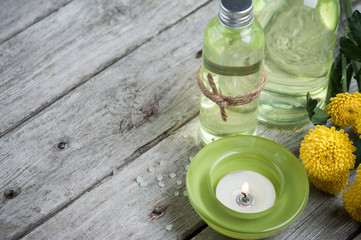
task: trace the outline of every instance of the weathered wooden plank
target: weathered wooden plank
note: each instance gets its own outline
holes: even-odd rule
[[[211,17],[208,13],[217,11],[218,3],[214,1],[138,49],[66,96],[22,126],[11,132],[0,139],[0,193],[8,188],[19,187],[23,190],[14,200],[5,200],[1,194],[0,211],[0,238],[9,238],[18,236],[38,225],[79,196],[96,185],[112,172],[113,168],[119,168],[139,155],[166,135],[171,129],[197,114],[199,106],[199,96],[195,78],[201,60],[194,57],[201,48],[203,30]],[[63,146],[58,147],[59,142],[64,142]]]
[[[355,237],[354,240],[361,240],[361,233]]]
[[[85,239],[95,235],[99,238],[113,238],[120,236],[130,239],[182,239],[190,234],[197,227],[202,226],[203,222],[192,209],[186,198],[179,199],[173,195],[176,190],[181,194],[185,187],[178,189],[176,182],[168,177],[169,173],[176,172],[178,177],[184,182],[185,175],[184,166],[189,163],[187,158],[196,154],[199,143],[197,137],[198,119],[195,119],[173,135],[158,144],[126,167],[120,170],[117,175],[78,200],[25,237],[25,239],[33,239],[54,236],[54,239],[63,238]],[[327,236],[344,236],[353,232],[359,225],[355,224],[344,210],[335,213],[335,209],[339,210],[340,196],[336,198],[323,193],[311,187],[311,197],[306,209],[299,219],[303,219],[303,221],[298,220],[284,231],[270,239],[296,239],[301,233],[303,237],[297,239],[310,239],[315,236],[321,240],[318,230],[328,231]],[[161,221],[147,219],[150,211],[155,205],[164,205],[171,206],[170,210]],[[208,228],[195,237],[195,239],[229,239]],[[141,176],[150,185],[145,188],[140,188],[135,181],[136,176]],[[156,178],[159,174],[165,177],[166,188],[159,188]],[[286,145],[292,137],[282,133],[278,141]],[[172,224],[174,228],[169,233],[164,229],[168,224]],[[149,167],[155,167],[155,173],[146,172]],[[329,224],[338,226],[336,228],[329,229]],[[159,163],[163,161],[167,164],[162,167]],[[317,222],[308,222],[317,218]],[[127,224],[129,220],[135,224]],[[272,138],[272,134],[266,136]]]
[[[9,39],[18,33],[45,17],[59,9],[61,7],[67,4],[73,0],[34,0],[30,1],[24,0],[2,0],[0,3],[0,44]]]
[[[180,20],[209,0],[194,1],[188,0],[179,2],[175,1],[151,0],[145,4],[143,0],[128,0],[124,1],[114,0],[107,1],[89,0],[76,0],[61,8],[58,12],[35,24],[4,43],[0,45],[0,137],[48,106],[76,87],[82,84],[92,77],[144,43]]]
[[[185,188],[186,165],[190,164],[189,158],[195,155],[198,150],[197,130],[198,122],[194,120],[175,134],[164,140],[134,161],[120,170],[100,186],[84,195],[67,208],[25,237],[25,239],[106,239],[183,239],[194,231],[202,223],[192,208],[187,197],[183,195]],[[169,206],[165,216],[155,220],[150,219],[149,214],[155,206]],[[135,180],[139,175],[149,184],[145,187],[140,187]],[[156,177],[160,175],[163,177],[164,188],[159,187]],[[174,225],[170,231],[165,230],[166,225]],[[177,174],[173,179],[168,176],[173,172]],[[155,169],[153,173],[148,172],[149,166]],[[176,184],[178,180],[182,181],[181,185]],[[176,191],[179,195],[175,196]]]

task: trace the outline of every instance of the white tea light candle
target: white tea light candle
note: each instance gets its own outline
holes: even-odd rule
[[[216,190],[216,197],[222,204],[231,209],[243,213],[255,213],[264,211],[272,207],[275,201],[276,195],[274,187],[270,180],[258,173],[253,171],[243,170],[239,170],[230,173],[226,175],[221,179],[217,185]]]

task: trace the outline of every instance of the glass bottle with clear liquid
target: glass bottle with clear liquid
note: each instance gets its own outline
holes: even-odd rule
[[[303,125],[309,122],[308,115],[306,111],[306,95],[309,91],[313,99],[319,99],[319,107],[324,107],[327,92],[329,75],[332,63],[340,14],[339,0],[254,0],[254,14],[263,27],[266,39],[264,65],[267,81],[267,85],[261,94],[259,120],[270,125],[285,126]]]
[[[252,0],[221,0],[220,9],[218,16],[212,19],[207,26],[204,33],[203,46],[202,69],[202,80],[205,86],[211,91],[207,78],[208,73],[211,74],[216,85],[219,93],[225,96],[232,96],[242,94],[250,91],[258,87],[260,83],[264,50],[264,36],[262,26],[253,18],[253,4]],[[223,121],[220,112],[220,107],[201,93],[200,116],[200,136],[203,142],[207,144],[222,137],[239,134],[252,134],[256,131],[258,112],[258,106],[259,98],[248,104],[237,106],[229,106],[225,108],[227,116],[227,121]]]

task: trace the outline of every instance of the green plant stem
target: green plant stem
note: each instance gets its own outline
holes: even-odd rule
[[[345,9],[346,18],[348,18],[352,16],[352,5],[351,0],[343,0],[342,3],[343,1],[344,11]]]
[[[347,72],[346,65],[346,61],[347,61],[345,56],[342,53],[342,79],[341,77],[342,87],[343,93],[348,92],[347,85],[347,78],[346,76]]]
[[[346,64],[346,59],[342,54],[342,86],[343,92],[347,92],[347,82],[346,71],[347,73]],[[351,0],[342,0],[343,5],[344,7],[344,11],[347,19],[351,17],[353,12]],[[352,60],[351,62],[353,71],[356,75],[357,74],[360,68],[360,66],[358,63],[358,62]],[[346,27],[343,35],[346,36],[348,36],[350,32],[350,28]]]
[[[346,19],[347,19],[352,16],[352,5],[351,0],[343,0],[342,2],[343,4],[346,17]],[[353,71],[355,75],[356,79],[361,79],[361,73],[359,73],[361,67],[361,63],[360,63],[356,61],[352,60],[351,63]],[[350,31],[351,30],[347,27],[346,27],[344,32],[344,36],[348,36]],[[359,85],[359,91],[361,91],[361,85]],[[344,68],[343,69],[344,71]],[[343,74],[344,76],[344,73]]]
[[[358,82],[358,91],[361,92],[361,73],[360,69],[361,67],[361,63],[356,61],[353,61],[351,62],[353,70],[355,74],[355,77]]]

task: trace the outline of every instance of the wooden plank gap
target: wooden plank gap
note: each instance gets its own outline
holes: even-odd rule
[[[159,35],[163,32],[178,24],[178,23],[182,21],[188,17],[192,15],[196,12],[205,7],[213,1],[211,0],[210,0],[206,2],[196,8],[195,9],[184,16],[176,21],[174,24],[168,26],[163,29],[162,29],[154,36],[147,41],[149,41],[153,39]]]
[[[135,151],[130,156],[125,159],[123,164],[116,168],[118,171],[125,167],[145,153],[168,137],[175,132],[183,127],[197,117],[200,111],[196,111],[182,121],[175,125],[171,127],[146,144],[140,147]],[[14,239],[19,239],[23,238],[45,223],[71,205],[84,195],[86,193],[90,192],[96,188],[100,186],[109,180],[112,175],[113,177],[113,172],[110,172],[92,185],[86,189],[77,196],[72,199],[67,203],[61,206],[53,212],[48,215],[29,227],[29,228],[15,236]],[[203,230],[204,228],[197,233],[197,234]]]
[[[53,14],[57,12],[57,11],[71,3],[71,2],[75,0],[71,0],[62,5],[45,15],[41,16],[40,16],[36,18],[30,23],[12,34],[12,35],[5,39],[0,42],[0,45],[8,41],[12,38],[16,36],[30,27],[35,24],[39,22]]]
[[[360,239],[361,237],[361,225],[358,229],[345,239],[348,240],[352,240],[357,238]]]
[[[193,239],[200,233],[208,227],[208,225],[204,223],[202,226],[197,229],[191,234],[184,239],[185,240],[191,240]]]
[[[11,127],[0,133],[0,139],[7,134],[21,126],[29,120],[41,112],[45,110],[65,96],[69,94],[79,87],[83,85],[91,79],[98,75],[110,67],[130,54],[134,52],[142,46],[148,43],[159,36],[160,34],[174,26],[186,18],[192,15],[199,10],[207,6],[213,0],[209,0],[178,20],[174,23],[162,29],[154,35],[143,42],[137,45],[124,54],[109,61],[99,68],[99,70],[89,76],[87,76],[80,82],[69,89],[65,91],[60,95],[45,104],[42,105],[34,111],[25,116],[19,121]]]

